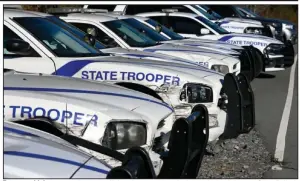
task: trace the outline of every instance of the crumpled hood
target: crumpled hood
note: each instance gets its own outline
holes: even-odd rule
[[[45,75],[18,73],[12,71],[4,74],[4,90],[32,91],[37,94],[42,94],[41,96],[47,99],[47,94],[50,100],[52,95],[55,97],[60,97],[60,101],[66,101],[70,103],[78,104],[77,100],[82,102],[78,105],[84,107],[85,103],[89,109],[92,108],[95,110],[106,110],[106,111],[110,117],[117,119],[119,114],[115,114],[116,109],[125,114],[121,114],[131,116],[129,112],[139,107],[146,109],[151,109],[157,113],[154,115],[145,115],[154,120],[159,121],[164,117],[172,113],[173,109],[161,101],[151,96],[115,85],[110,83],[106,83],[97,81],[83,80],[79,78],[73,78]]]

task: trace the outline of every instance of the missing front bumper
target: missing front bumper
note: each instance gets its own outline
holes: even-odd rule
[[[224,93],[228,96],[227,113],[227,118],[223,134],[220,137],[220,139],[227,139],[234,138],[243,133],[248,133],[255,125],[255,116],[254,101],[254,97],[253,92],[249,83],[249,82],[244,74],[239,74],[237,77],[232,74],[226,74],[224,80],[223,89]]]

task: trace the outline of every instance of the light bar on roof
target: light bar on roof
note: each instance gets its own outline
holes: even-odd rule
[[[50,13],[77,13],[108,13],[108,10],[104,9],[93,9],[77,8],[49,8],[47,12]]]
[[[162,12],[169,13],[178,12],[178,9],[162,9]]]

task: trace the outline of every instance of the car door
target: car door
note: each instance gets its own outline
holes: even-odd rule
[[[55,72],[55,63],[47,56],[43,50],[43,47],[37,45],[37,42],[33,41],[34,40],[28,33],[27,35],[23,32],[20,31],[20,27],[19,29],[14,26],[10,23],[6,21],[5,20],[3,27],[3,33],[4,47],[3,51],[4,61],[4,68],[11,69],[18,71],[36,73],[41,73],[50,74],[54,72]],[[23,55],[15,53],[8,51],[6,46],[8,41],[13,39],[22,40],[26,42],[30,45],[30,51],[31,53],[27,55]]]

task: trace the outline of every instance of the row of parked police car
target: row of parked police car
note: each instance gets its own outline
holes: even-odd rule
[[[4,7],[4,14],[4,174],[4,178],[192,178],[196,178],[207,144],[213,144],[218,140],[236,138],[239,134],[248,133],[255,125],[254,97],[250,84],[253,79],[263,72],[272,71],[281,71],[293,64],[294,55],[293,46],[297,37],[295,25],[285,21],[267,19],[259,16],[246,9],[232,6],[233,11],[246,16],[227,17],[219,12],[227,11],[228,7],[223,6],[213,7],[200,5],[86,5],[81,8],[52,8],[46,13],[24,11],[20,8]]]

